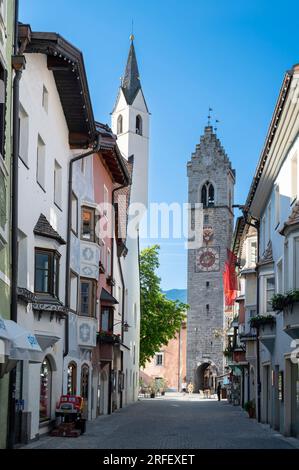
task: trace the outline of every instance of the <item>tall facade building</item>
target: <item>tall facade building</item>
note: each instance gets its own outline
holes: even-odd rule
[[[133,223],[134,209],[130,215],[130,208],[136,207],[136,204],[141,204],[141,215],[147,206],[148,196],[148,171],[149,149],[149,113],[141,85],[133,38],[131,35],[131,43],[124,75],[122,79],[117,98],[112,114],[112,130],[117,136],[117,142],[122,155],[130,167],[131,179],[130,191],[126,193],[126,205],[129,209],[125,222],[125,243],[127,252],[126,256],[114,260],[114,270],[117,281],[121,290],[125,284],[125,293],[123,298],[124,306],[124,319],[130,326],[124,334],[124,343],[123,366],[125,381],[125,387],[124,404],[137,400],[138,396],[139,372],[139,352],[140,318],[139,245],[139,223]],[[120,209],[122,205],[121,198],[117,198],[116,202],[121,212],[125,212],[124,208]],[[115,196],[125,196],[120,193]]]
[[[0,1],[0,318],[6,319],[10,319],[10,307],[11,293],[10,264],[11,252],[10,235],[11,171],[11,135],[12,131],[11,126],[12,92],[12,61],[15,17],[15,1]],[[0,448],[5,447],[6,443],[9,378],[9,374],[0,372]],[[0,344],[0,356],[4,353],[2,349],[3,345]]]
[[[254,225],[259,221],[259,229],[256,235],[257,255],[256,275],[249,285],[248,273],[245,282],[245,292],[255,289],[257,295],[254,307],[254,299],[249,300],[245,313],[245,329],[239,315],[239,337],[245,346],[246,356],[250,369],[250,398],[255,401],[256,414],[259,419],[284,435],[299,438],[299,399],[298,394],[299,372],[298,350],[299,334],[299,306],[296,295],[292,297],[291,293],[299,291],[299,204],[298,200],[299,180],[299,106],[298,93],[299,67],[297,63],[287,71],[283,79],[264,144],[248,194],[245,207]],[[236,233],[236,245],[241,244],[244,230]],[[244,268],[240,262],[240,275],[244,277]],[[247,386],[245,375],[243,384]]]
[[[227,249],[230,247],[233,227],[233,214],[232,207],[234,196],[235,172],[220,142],[211,126],[207,126],[187,166],[187,170],[189,186],[189,194],[188,199],[192,209],[196,203],[203,203],[203,239],[201,247],[188,249],[188,302],[189,306],[187,328],[187,381],[193,383],[196,392],[208,388],[213,389],[216,384],[216,376],[223,374],[223,339],[224,317],[224,301],[222,275],[227,257]]]

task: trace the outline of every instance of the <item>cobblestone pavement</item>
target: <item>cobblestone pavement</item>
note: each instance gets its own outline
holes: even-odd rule
[[[225,401],[219,402],[213,399],[200,399],[195,395],[190,397],[177,394],[169,394],[164,397],[152,399],[142,399],[136,403],[116,412],[109,416],[103,416],[94,421],[87,424],[87,432],[78,438],[58,438],[46,436],[24,448],[49,449],[74,449],[78,448],[109,449],[152,449],[166,449],[171,448],[180,449],[289,449],[297,447],[298,440],[286,438],[253,420],[248,418],[246,413],[238,407],[234,407]]]

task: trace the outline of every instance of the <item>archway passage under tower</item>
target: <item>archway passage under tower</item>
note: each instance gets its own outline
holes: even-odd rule
[[[196,370],[194,380],[195,392],[201,392],[199,391],[210,390],[211,394],[215,393],[217,385],[217,369],[216,365],[211,362],[206,362],[199,365]]]

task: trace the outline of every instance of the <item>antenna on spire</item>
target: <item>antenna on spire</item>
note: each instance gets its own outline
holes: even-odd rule
[[[135,38],[134,33],[134,21],[132,18],[131,31],[130,40],[133,42]]]
[[[210,127],[211,123],[211,113],[213,110],[210,106],[209,108],[208,119],[207,126]]]

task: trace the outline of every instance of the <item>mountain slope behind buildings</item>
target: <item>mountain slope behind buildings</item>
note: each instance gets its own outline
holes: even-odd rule
[[[163,292],[169,300],[177,300],[184,303],[187,303],[187,290],[185,289],[171,289],[169,290],[163,291]]]

